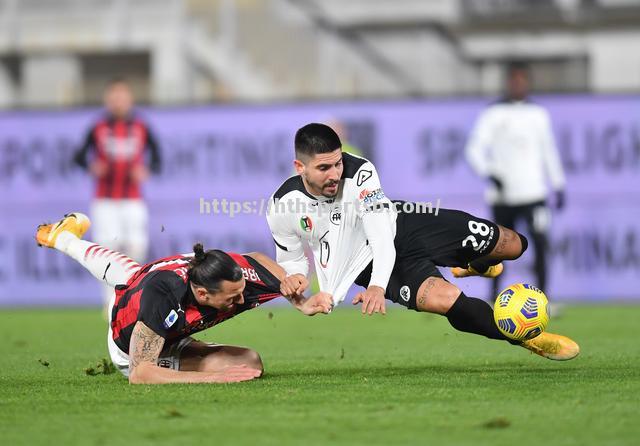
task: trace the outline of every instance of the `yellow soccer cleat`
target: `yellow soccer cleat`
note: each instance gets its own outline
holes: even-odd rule
[[[89,228],[91,223],[89,218],[84,214],[77,212],[65,214],[63,219],[55,223],[49,224],[42,224],[38,226],[36,234],[36,240],[39,246],[45,246],[54,249],[56,240],[59,234],[66,230],[81,239]]]
[[[540,356],[553,360],[563,361],[573,359],[579,354],[580,350],[579,345],[574,341],[567,337],[546,332],[542,332],[541,334],[532,339],[524,341],[519,345]]]
[[[485,273],[480,273],[470,266],[470,265],[466,268],[454,267],[450,269],[454,277],[459,278],[469,277],[474,276],[478,276],[488,278],[494,278],[499,276],[503,271],[503,263],[498,264],[489,267]]]

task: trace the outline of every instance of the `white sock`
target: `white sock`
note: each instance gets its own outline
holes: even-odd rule
[[[56,249],[66,254],[78,262],[90,272],[97,279],[104,282],[110,287],[114,287],[120,284],[126,284],[130,276],[140,269],[140,265],[136,262],[123,254],[108,249],[98,244],[80,239],[70,232],[64,231],[57,236],[55,244]]]

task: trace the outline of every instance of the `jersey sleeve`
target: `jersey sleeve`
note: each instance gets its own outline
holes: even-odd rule
[[[468,162],[477,175],[484,177],[488,177],[492,175],[488,152],[493,142],[493,112],[492,108],[488,108],[480,114],[475,124],[465,149],[465,154]]]
[[[259,285],[265,289],[261,290],[268,293],[280,293],[280,280],[258,261],[255,259],[247,255],[243,255],[243,256],[248,264],[256,273],[256,277],[252,277],[251,271],[249,271],[247,279],[249,283],[254,283]]]
[[[147,147],[149,151],[149,168],[151,172],[155,174],[159,174],[161,170],[162,164],[162,159],[160,153],[159,147],[155,136],[151,129],[147,125]]]
[[[177,311],[179,307],[179,296],[175,295],[175,290],[185,283],[172,271],[160,271],[143,288],[138,315],[138,320],[142,322],[160,336],[166,339],[171,330],[171,328],[178,318]]]
[[[73,156],[73,162],[77,165],[84,169],[88,169],[88,158],[90,150],[95,148],[95,125],[87,132],[84,141],[81,147],[77,149]]]
[[[363,228],[372,251],[373,263],[370,286],[378,286],[386,290],[395,262],[396,252],[394,242],[393,220],[390,214],[395,213],[394,205],[386,196],[382,189],[379,177],[373,164],[367,161],[358,171],[355,175],[357,196],[356,201],[359,215],[362,220]]]
[[[552,186],[554,190],[562,190],[565,185],[565,179],[561,161],[556,146],[551,123],[551,120],[547,111],[543,109],[541,111],[540,147],[542,152],[545,168]]]
[[[299,274],[307,276],[309,269],[308,261],[301,238],[294,230],[293,221],[295,214],[282,211],[272,197],[267,214],[267,220],[276,248],[276,262],[282,266],[288,275]]]

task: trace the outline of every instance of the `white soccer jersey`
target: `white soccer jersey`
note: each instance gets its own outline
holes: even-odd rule
[[[520,205],[544,200],[547,194],[547,177],[555,190],[563,189],[565,182],[562,168],[555,144],[549,116],[544,107],[525,101],[499,102],[489,107],[480,115],[467,146],[466,152],[469,163],[478,174],[484,177],[494,176],[502,182],[503,188],[501,195],[491,183],[487,191],[487,201],[492,204]]]
[[[276,260],[290,275],[299,273],[308,276],[308,261],[304,251],[306,247],[312,251],[321,291],[332,294],[335,305],[342,301],[351,285],[363,269],[373,260],[373,268],[370,284],[386,289],[395,261],[395,249],[393,241],[396,233],[396,213],[394,205],[384,194],[374,165],[366,159],[343,153],[343,173],[336,197],[332,199],[312,196],[306,191],[301,176],[294,176],[285,181],[271,198],[267,218],[276,246]]]

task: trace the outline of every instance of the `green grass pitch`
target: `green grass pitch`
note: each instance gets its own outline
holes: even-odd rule
[[[5,310],[0,312],[0,442],[4,445],[167,445],[171,444],[254,445],[420,445],[636,445],[640,436],[640,349],[638,341],[640,306],[584,306],[567,308],[563,317],[551,321],[550,331],[566,333],[581,343],[582,354],[575,360],[561,364],[540,358],[520,348],[453,331],[444,318],[392,308],[386,316],[365,317],[350,309],[340,307],[330,315],[308,318],[288,308],[265,305],[200,334],[205,340],[249,346],[260,352],[267,368],[264,378],[252,382],[228,385],[130,386],[120,374],[89,376],[83,370],[107,357],[105,323],[98,310]]]

